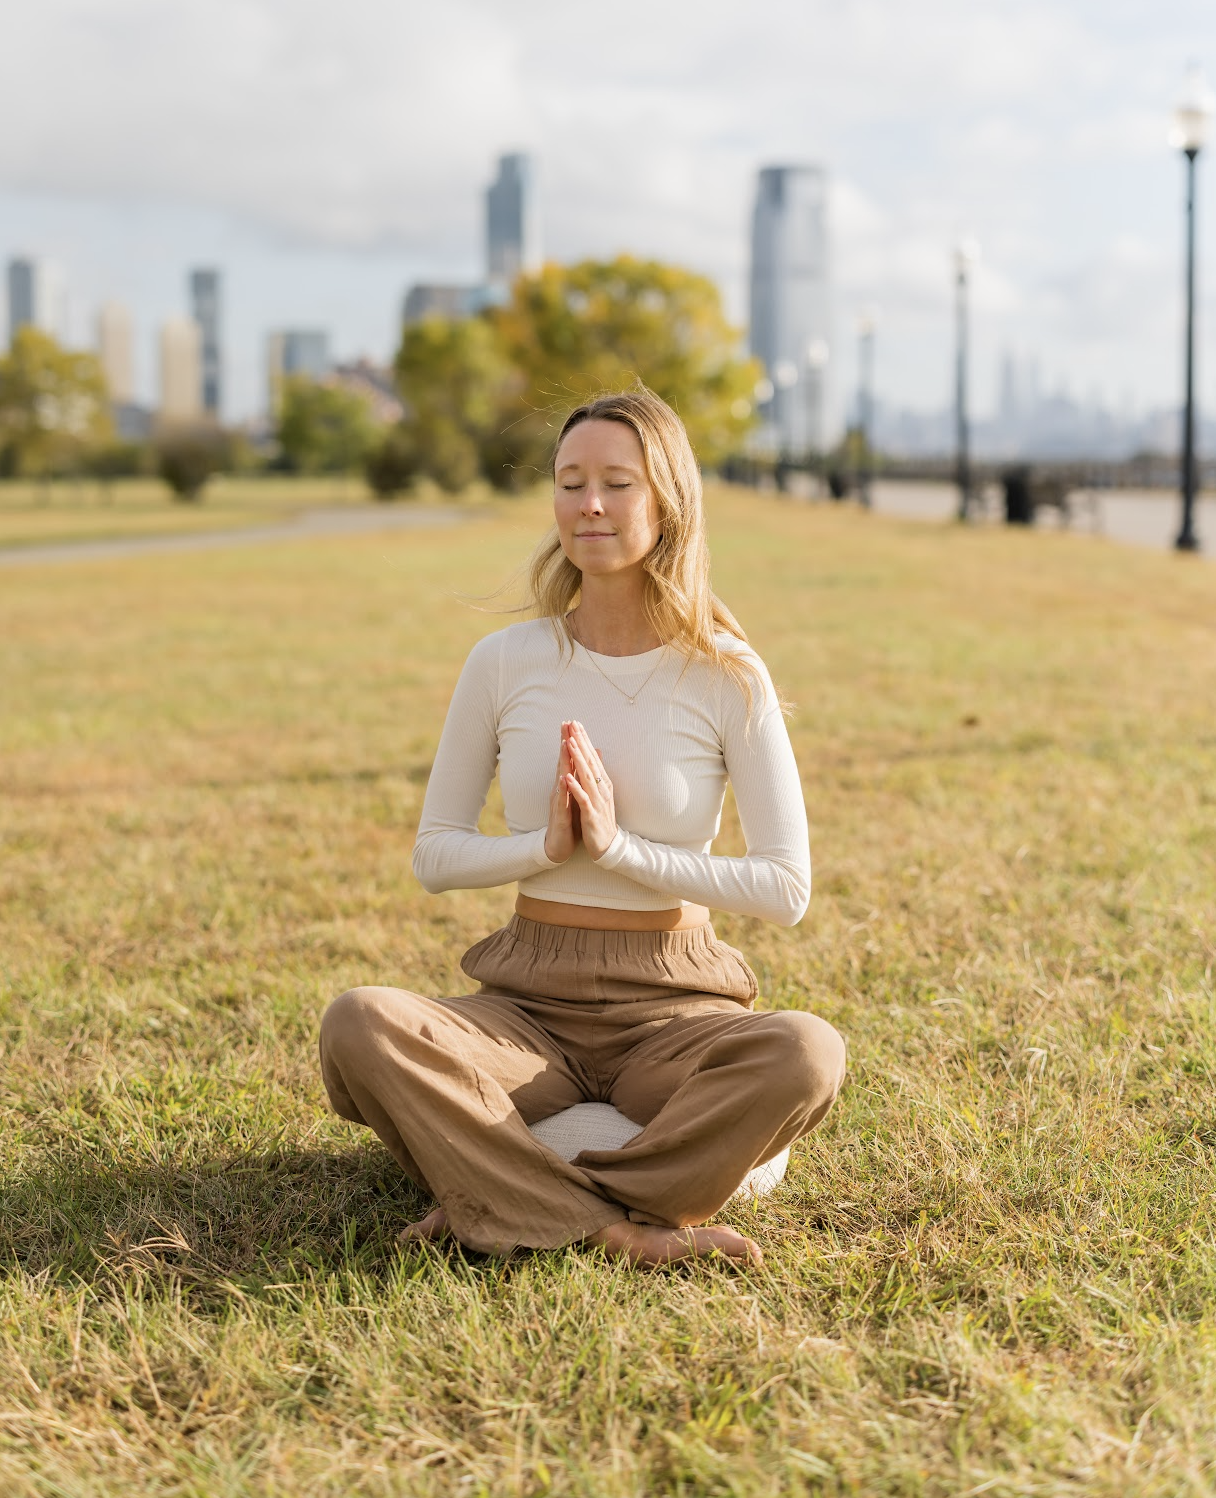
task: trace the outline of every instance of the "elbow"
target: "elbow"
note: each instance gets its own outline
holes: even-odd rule
[[[811,888],[809,871],[790,871],[789,877],[785,880],[779,909],[774,916],[775,923],[780,927],[789,928],[798,924],[808,910]]]
[[[446,889],[439,872],[438,863],[429,839],[423,835],[416,840],[411,859],[412,872],[419,884],[430,894],[440,894]]]
[[[805,914],[809,904],[809,900],[802,900],[785,905],[779,912],[774,915],[774,923],[783,928],[791,928],[797,925]]]

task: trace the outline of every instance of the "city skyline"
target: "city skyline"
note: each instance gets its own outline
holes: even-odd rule
[[[154,390],[153,330],[181,305],[181,277],[197,263],[224,267],[230,417],[249,415],[261,405],[265,331],[275,326],[328,326],[337,357],[390,357],[404,288],[414,281],[471,282],[481,271],[480,197],[489,164],[508,144],[533,151],[543,167],[545,250],[561,261],[626,251],[685,263],[718,281],[734,320],[745,322],[750,205],[756,169],[773,160],[821,160],[831,173],[837,296],[836,418],[843,416],[855,381],[850,327],[861,305],[878,303],[877,388],[886,400],[929,411],[949,400],[949,258],[963,229],[978,235],[985,253],[975,279],[975,409],[996,409],[1001,349],[1015,343],[1078,391],[1100,384],[1112,409],[1165,407],[1180,400],[1182,167],[1164,135],[1188,59],[1216,63],[1216,20],[1199,4],[1167,4],[1146,18],[1131,4],[1073,0],[1050,7],[935,0],[911,13],[890,0],[852,6],[760,0],[742,24],[724,4],[676,1],[656,13],[625,0],[619,26],[605,30],[552,5],[525,0],[510,16],[461,0],[439,13],[360,0],[336,20],[315,3],[192,4],[135,20],[134,0],[99,0],[84,44],[67,46],[75,10],[66,0],[50,0],[30,17],[29,42],[0,60],[0,254],[56,260],[68,274],[72,341],[85,345],[99,304],[114,298],[133,309],[141,399]],[[1200,398],[1216,408],[1216,178],[1209,150],[1199,161]],[[136,107],[118,85],[133,72],[147,79]],[[229,35],[242,35],[242,69],[228,70]],[[148,113],[176,122],[147,140]]]

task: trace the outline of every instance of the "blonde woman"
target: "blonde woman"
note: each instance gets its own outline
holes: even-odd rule
[[[705,1225],[752,1169],[815,1127],[829,1110],[844,1076],[844,1042],[827,1022],[804,1011],[752,1012],[758,982],[739,953],[715,938],[710,907],[793,925],[803,916],[811,887],[806,814],[785,722],[767,671],[728,610],[711,595],[699,470],[679,417],[650,391],[596,398],[567,417],[554,452],[554,528],[530,569],[535,618],[489,635],[472,650],[454,692],[427,790],[412,865],[430,892],[519,883],[515,917],[463,955],[462,970],[481,987],[472,995],[437,1000],[389,987],[357,987],[334,1001],[321,1024],[322,1077],[337,1113],[374,1130],[406,1172],[439,1202],[404,1238],[454,1237],[489,1254],[583,1242],[649,1265],[715,1252],[760,1263],[759,1246],[729,1227]],[[643,1129],[622,1149],[584,1151],[567,1163],[530,1134],[528,1125],[584,1101],[609,1102]],[[728,779],[732,783],[748,850],[742,858],[711,854]],[[477,821],[497,769],[510,835],[483,836]]]

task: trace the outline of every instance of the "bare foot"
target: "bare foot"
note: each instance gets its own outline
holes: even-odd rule
[[[601,1229],[584,1240],[588,1244],[602,1246],[611,1257],[626,1257],[634,1265],[647,1266],[666,1265],[688,1259],[718,1254],[726,1258],[750,1261],[755,1266],[762,1265],[763,1259],[759,1244],[726,1226],[701,1226],[672,1229],[623,1220]]]
[[[437,1207],[421,1220],[407,1225],[398,1235],[398,1241],[405,1242],[424,1240],[436,1240],[446,1235],[449,1230],[447,1214],[441,1207]]]

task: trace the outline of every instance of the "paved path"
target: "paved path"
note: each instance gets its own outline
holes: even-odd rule
[[[0,548],[0,567],[200,551],[250,544],[450,525],[480,512],[453,508],[414,508],[407,504],[321,508],[305,511],[285,521],[236,529],[168,536],[124,537]],[[1097,533],[1121,542],[1163,549],[1171,548],[1180,522],[1177,497],[1149,491],[1090,491],[1075,498],[1073,529],[1082,533]],[[958,499],[954,486],[946,483],[878,481],[873,486],[874,512],[909,519],[944,522],[954,515]],[[1197,506],[1196,526],[1205,558],[1216,559],[1216,498],[1204,497]],[[1054,511],[1043,511],[1040,523],[1049,528],[1058,524]],[[992,523],[1000,517],[996,508],[991,508],[986,518]]]
[[[1082,534],[1098,534],[1120,542],[1160,549],[1172,549],[1180,522],[1180,500],[1161,491],[1113,490],[1086,490],[1073,495],[1072,531]],[[874,512],[902,518],[944,522],[951,519],[957,511],[957,489],[950,483],[879,481],[872,486]],[[1204,557],[1216,559],[1216,499],[1208,495],[1197,503],[1195,524]],[[1040,510],[1036,523],[1045,529],[1059,527],[1057,511]],[[1003,519],[1003,510],[993,504],[984,518],[991,523]]]
[[[210,550],[233,546],[341,535],[381,533],[385,531],[450,525],[479,512],[449,508],[415,508],[405,504],[310,509],[284,521],[228,530],[185,534],[70,541],[0,548],[0,567],[129,557]]]

